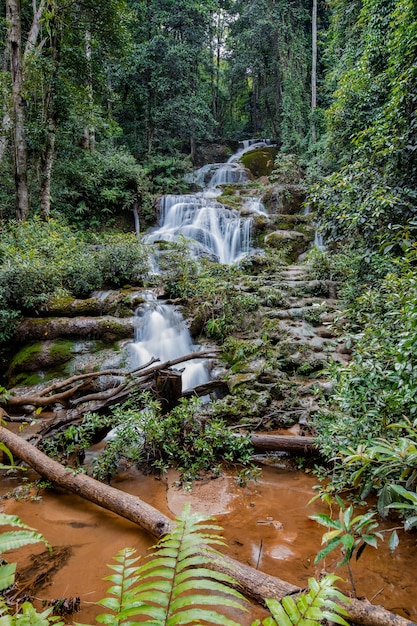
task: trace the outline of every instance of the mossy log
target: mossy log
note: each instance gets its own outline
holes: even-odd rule
[[[48,340],[60,338],[97,339],[110,343],[120,339],[132,337],[135,324],[135,317],[123,318],[123,319],[110,316],[94,317],[79,316],[75,318],[69,317],[65,318],[61,317],[39,318],[26,318],[17,328],[13,338],[13,342],[20,345],[25,344],[31,341]]]
[[[24,461],[43,477],[62,488],[117,514],[137,524],[157,538],[170,531],[172,527],[172,520],[156,509],[139,498],[104,484],[86,475],[74,472],[71,468],[67,468],[52,460],[25,440],[3,427],[0,427],[0,442],[4,443],[14,455]],[[288,582],[267,574],[243,564],[218,552],[218,557],[212,564],[212,569],[229,573],[237,582],[237,586],[243,593],[261,603],[267,598],[281,599],[285,596],[296,594],[303,590]],[[417,626],[414,622],[367,602],[352,600],[346,607],[350,621],[367,626]]]

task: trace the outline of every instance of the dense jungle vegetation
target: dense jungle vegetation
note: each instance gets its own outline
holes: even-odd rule
[[[346,365],[333,364],[329,371],[334,388],[315,424],[317,444],[324,458],[333,462],[326,495],[353,490],[360,501],[375,493],[380,515],[386,517],[393,507],[404,514],[406,530],[417,526],[417,214],[417,4],[412,0],[105,0],[6,0],[2,5],[0,168],[0,350],[5,360],[16,325],[25,315],[33,315],[55,296],[86,297],[94,288],[147,284],[147,258],[134,233],[136,214],[142,231],[155,223],[155,199],[163,193],[187,190],[183,175],[206,162],[225,159],[247,137],[268,137],[279,146],[273,175],[285,182],[297,171],[327,247],[313,250],[308,261],[316,278],[337,280],[344,313],[338,323],[349,340],[353,359]],[[172,297],[190,297],[200,288],[204,298],[219,278],[210,269],[197,285],[196,268],[179,254],[166,280]],[[206,334],[221,342],[227,341],[234,313],[221,307],[208,320]],[[257,305],[249,297],[239,315]]]

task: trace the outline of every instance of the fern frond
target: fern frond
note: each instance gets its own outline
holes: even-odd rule
[[[155,548],[154,556],[147,562],[130,572],[132,583],[128,588],[122,586],[121,579],[109,591],[113,597],[107,598],[99,603],[115,612],[114,616],[102,615],[97,618],[101,623],[126,626],[135,623],[160,626],[175,626],[179,624],[196,624],[203,620],[214,625],[239,626],[236,622],[225,616],[212,607],[230,607],[242,610],[246,610],[244,597],[229,586],[235,582],[231,576],[209,569],[212,560],[210,545],[225,544],[217,533],[222,529],[217,525],[207,522],[211,519],[198,513],[192,513],[188,504],[182,514],[177,520],[172,532],[161,540]],[[107,577],[114,582],[114,576]],[[117,559],[123,559],[123,553]],[[139,578],[139,584],[133,586]]]
[[[345,602],[349,601],[334,585],[339,578],[334,575],[327,575],[320,582],[313,578],[309,578],[309,590],[295,598],[288,596],[284,597],[281,602],[269,599],[266,603],[272,616],[267,618],[262,622],[262,626],[319,626],[324,619],[345,626],[349,625],[342,616],[347,615],[347,611],[341,606],[335,602],[336,599]],[[259,626],[258,620],[251,626]]]
[[[23,530],[15,530],[4,532],[0,534],[0,554],[7,551],[16,549],[26,545],[30,545],[35,543],[42,542],[51,550],[51,546],[42,535],[23,522],[16,516],[0,513],[0,525],[17,527]],[[0,592],[13,584],[14,580],[15,568],[15,564],[6,564],[0,566]]]

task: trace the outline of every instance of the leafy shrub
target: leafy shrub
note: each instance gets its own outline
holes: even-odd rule
[[[3,294],[3,298],[7,303],[8,307],[18,310],[35,310],[42,306],[55,291],[58,287],[60,283],[60,276],[58,268],[49,263],[43,259],[23,259],[16,258],[14,265],[4,264],[0,271],[0,288]]]
[[[92,291],[101,288],[103,283],[103,275],[99,263],[98,256],[90,253],[81,252],[73,257],[63,271],[62,282],[63,287],[69,291],[73,295],[78,298],[87,298]]]
[[[102,153],[98,149],[92,152],[79,148],[71,159],[58,161],[56,169],[54,195],[54,210],[65,217],[71,223],[82,228],[96,228],[114,224],[118,215],[131,208],[134,200],[146,189],[146,181],[147,173],[124,148],[110,149]]]
[[[156,472],[164,472],[170,467],[176,467],[179,471],[183,482],[193,481],[203,472],[218,473],[221,462],[234,462],[251,466],[252,445],[248,436],[236,437],[227,427],[221,418],[200,418],[197,413],[201,403],[198,399],[184,400],[167,415],[161,416],[159,404],[145,395],[141,399],[147,404],[143,410],[127,407],[116,408],[113,412],[115,418],[114,423],[119,425],[114,432],[114,436],[100,456],[95,460],[94,469],[95,476],[104,481],[115,473],[122,463],[132,464]]]
[[[400,275],[390,274],[360,296],[348,311],[351,323],[355,332],[351,337],[352,359],[345,367],[335,364],[328,371],[334,382],[334,391],[321,416],[316,419],[317,442],[323,454],[329,459],[333,459],[332,482],[335,489],[357,487],[362,498],[375,489],[379,494],[389,482],[406,484],[405,466],[400,463],[402,440],[407,428],[404,416],[410,416],[413,421],[417,414],[417,383],[416,364],[417,330],[417,284],[413,272],[409,272],[406,263],[397,267],[404,272]],[[389,455],[386,450],[385,457],[391,456],[392,466],[386,464],[387,474],[377,470],[378,464],[375,457],[371,464],[365,460],[371,449],[380,455],[384,446],[393,447]],[[349,463],[344,462],[344,457],[350,457]]]
[[[297,157],[295,154],[279,152],[275,158],[274,167],[269,177],[272,182],[277,182],[281,184],[298,184],[303,180],[304,176]]]
[[[148,254],[144,246],[140,244],[134,234],[107,235],[99,249],[98,260],[102,273],[104,284],[113,287],[119,287],[131,283],[137,285],[143,285],[146,279],[149,269],[148,258]]]

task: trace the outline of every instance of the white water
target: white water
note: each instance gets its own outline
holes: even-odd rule
[[[226,207],[212,198],[193,195],[167,195],[161,199],[159,208],[160,216],[160,226],[147,236],[148,241],[153,242],[158,240],[173,241],[177,240],[180,235],[195,241],[200,255],[206,255],[224,264],[230,264],[238,261],[250,251],[251,231],[252,223],[250,218],[242,218],[238,211]]]
[[[225,164],[212,164],[203,166],[188,180],[203,187],[204,191],[196,194],[178,195],[164,195],[159,202],[159,226],[147,235],[145,239],[150,243],[158,241],[175,241],[182,236],[191,241],[198,254],[208,256],[224,264],[231,264],[237,262],[251,251],[251,242],[252,216],[267,212],[258,199],[251,198],[245,199],[244,210],[250,216],[242,217],[239,211],[228,208],[217,201],[216,197],[221,191],[217,189],[218,185],[233,183],[238,184],[248,179],[245,168],[236,161],[248,149],[259,145],[257,139],[255,143],[247,144]],[[178,358],[197,350],[180,313],[172,306],[158,303],[154,297],[137,310],[137,327],[135,333],[135,340],[131,347],[130,359],[132,368],[140,367],[154,357],[162,362]],[[196,359],[177,366],[179,370],[183,368],[182,380],[183,391],[207,382],[210,378],[206,362]]]
[[[133,369],[142,366],[152,358],[159,358],[161,363],[170,360],[195,352],[198,348],[193,344],[191,336],[181,315],[173,306],[159,303],[155,300],[150,300],[136,311],[137,322],[134,343],[130,345],[130,364]],[[184,369],[182,376],[182,387],[183,391],[204,383],[208,381],[210,377],[206,362],[202,360],[196,359],[176,366],[177,369]]]
[[[146,236],[146,241],[152,243],[158,241],[175,241],[181,236],[193,241],[197,254],[207,256],[223,264],[230,264],[238,262],[251,251],[252,216],[242,217],[239,211],[228,208],[215,199],[220,192],[217,186],[227,184],[238,184],[249,180],[245,169],[238,161],[242,154],[249,149],[267,145],[267,140],[247,140],[239,151],[229,159],[227,163],[205,165],[187,179],[202,187],[203,191],[195,194],[163,196],[159,204],[159,226]],[[259,200],[248,200],[245,206],[246,212],[258,215],[266,212]]]

